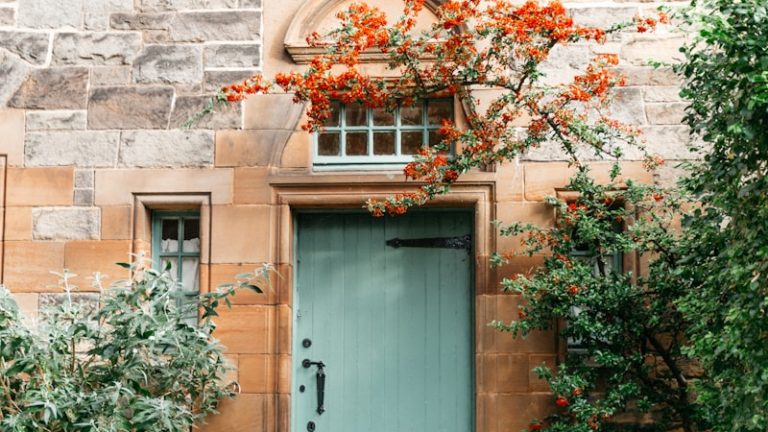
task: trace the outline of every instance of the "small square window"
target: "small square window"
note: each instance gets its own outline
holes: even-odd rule
[[[394,113],[387,110],[383,108],[377,108],[372,110],[373,122],[374,126],[395,126],[395,117]]]
[[[364,156],[368,154],[368,132],[346,132],[346,155],[353,156]]]
[[[416,126],[421,125],[423,121],[422,110],[422,106],[411,106],[407,107],[400,107],[401,117],[401,121],[402,125],[409,126]]]
[[[395,146],[396,144],[396,136],[395,132],[374,132],[373,136],[374,148],[374,155],[396,155],[396,150]]]
[[[451,100],[443,99],[437,99],[428,104],[427,119],[428,117],[428,124],[433,125],[441,125],[444,119],[452,120],[453,106]]]
[[[412,106],[400,106],[391,111],[381,108],[367,108],[361,104],[342,104],[334,101],[331,106],[331,116],[324,124],[324,129],[315,135],[314,146],[314,165],[332,167],[368,167],[395,168],[409,162],[421,147],[437,145],[441,139],[438,131],[444,119],[454,120],[453,99],[449,98],[422,100]]]
[[[323,133],[318,136],[317,141],[317,149],[318,155],[323,156],[340,156],[340,133]]]
[[[412,155],[417,153],[418,149],[423,146],[423,131],[414,132],[406,131],[402,133],[402,154]]]
[[[337,101],[333,101],[331,104],[331,114],[329,118],[324,121],[324,126],[329,127],[338,127],[340,124],[340,111],[341,103]]]
[[[367,115],[368,111],[362,104],[356,103],[347,105],[346,104],[345,111],[345,121],[347,126],[366,126],[368,122],[367,121]]]

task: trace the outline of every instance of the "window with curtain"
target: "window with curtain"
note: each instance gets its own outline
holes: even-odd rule
[[[152,231],[152,245],[154,268],[161,270],[168,267],[172,278],[178,283],[179,289],[190,298],[189,304],[193,303],[199,292],[201,239],[200,234],[200,217],[199,212],[161,212],[153,212]],[[190,307],[190,319],[193,323],[197,318],[197,312],[195,308]],[[185,302],[181,301],[180,306],[184,306]]]
[[[453,98],[424,99],[412,106],[401,106],[390,112],[383,108],[377,109],[367,108],[361,104],[343,104],[335,101],[332,106],[332,116],[325,122],[323,130],[314,136],[314,167],[331,167],[356,166],[362,168],[380,169],[388,166],[395,167],[411,161],[413,156],[421,147],[437,144],[441,139],[438,132],[443,119],[454,120]]]

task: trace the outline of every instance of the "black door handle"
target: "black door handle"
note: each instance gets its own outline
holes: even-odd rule
[[[314,365],[318,368],[316,373],[317,389],[317,402],[318,404],[316,412],[320,415],[325,412],[324,403],[325,383],[326,375],[324,370],[325,366],[322,361],[312,361],[308,359],[304,359],[302,362],[302,366],[305,368],[309,368]]]

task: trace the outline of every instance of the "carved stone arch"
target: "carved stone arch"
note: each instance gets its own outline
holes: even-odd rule
[[[324,33],[333,28],[333,24],[336,20],[335,16],[336,12],[345,9],[357,0],[307,0],[300,8],[289,25],[284,41],[284,47],[295,63],[303,64],[307,63],[316,55],[321,53],[323,49],[310,47],[305,40],[312,32]],[[437,20],[436,11],[441,1],[437,0],[425,0],[425,7],[419,16],[416,26],[416,30],[423,29],[430,25]],[[378,7],[386,13],[391,23],[401,15],[404,3],[384,0],[373,0],[368,3]],[[366,62],[375,62],[385,60],[385,57],[378,53],[371,52],[362,54],[361,61]]]
[[[300,128],[302,117],[307,104],[295,102],[293,94],[283,93],[271,93],[269,94],[255,94],[246,99],[247,112],[259,114],[247,116],[245,132],[248,136],[248,140],[259,146],[251,156],[257,165],[265,164],[275,167],[282,167],[283,153],[294,135],[308,133]]]

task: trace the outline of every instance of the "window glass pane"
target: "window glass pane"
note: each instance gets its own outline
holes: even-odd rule
[[[161,224],[162,224],[161,233],[160,252],[178,252],[178,240],[179,220],[175,218],[173,219],[162,219]]]
[[[324,121],[323,125],[327,127],[340,127],[339,119],[340,121],[340,113],[341,105],[339,101],[331,101],[331,116]]]
[[[452,111],[453,101],[448,99],[439,99],[437,100],[430,100],[428,103],[428,110],[427,115],[429,124],[436,125],[440,125],[443,119],[452,119]]]
[[[567,348],[570,353],[577,353],[584,352],[586,351],[582,338],[568,337],[567,340]],[[570,315],[575,318],[582,313],[582,309],[576,306],[572,306],[570,311]]]
[[[185,258],[182,259],[181,268],[181,290],[183,297],[179,299],[177,304],[182,310],[185,316],[185,322],[192,326],[196,325],[198,316],[198,309],[196,296],[199,292],[199,258]]]
[[[199,219],[184,219],[184,233],[183,252],[200,252],[200,237],[199,230],[200,228]]]
[[[389,112],[383,108],[377,108],[372,110],[372,113],[374,125],[381,126],[390,126],[394,125],[394,112]]]
[[[346,133],[346,154],[352,156],[367,155],[368,151],[367,147],[368,145],[368,136],[367,132],[357,132],[353,133]]]
[[[322,133],[318,135],[318,154],[322,156],[336,156],[340,154],[340,134],[336,133]]]
[[[199,273],[200,263],[198,257],[184,257],[182,260],[182,287],[185,293],[197,293],[199,290]]]
[[[416,154],[419,148],[421,148],[423,144],[423,132],[420,131],[416,132],[403,132],[401,136],[401,154]]]
[[[170,273],[172,280],[176,281],[178,277],[177,264],[177,258],[173,257],[161,258],[161,266],[159,270],[164,271],[170,265],[168,272]]]
[[[395,155],[395,132],[375,132],[374,135],[374,154],[379,155]]]
[[[351,104],[346,106],[346,126],[363,126],[367,125],[367,109],[361,104]]]
[[[421,104],[419,104],[415,106],[405,106],[401,107],[400,111],[401,117],[401,125],[422,125],[422,108]]]
[[[438,144],[442,141],[442,137],[437,130],[429,130],[428,133],[428,142],[429,146],[433,146]]]

